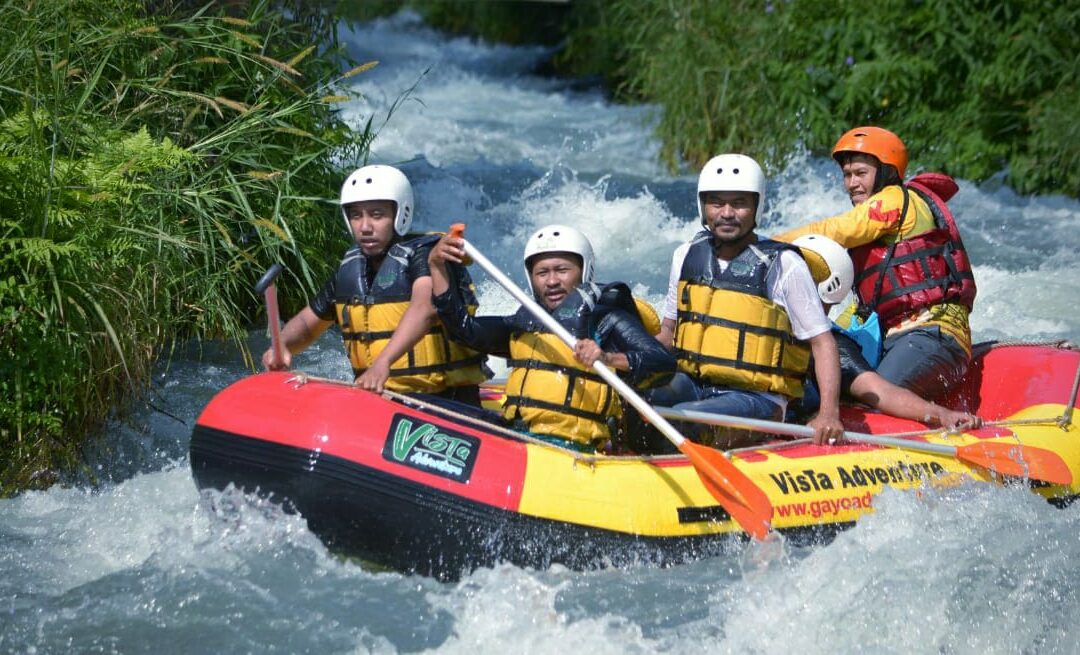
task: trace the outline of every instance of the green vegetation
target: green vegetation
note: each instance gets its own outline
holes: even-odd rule
[[[779,163],[800,141],[815,152],[826,153],[842,132],[861,123],[888,127],[905,138],[915,164],[980,181],[1007,168],[1011,185],[1022,191],[1058,191],[1080,196],[1080,129],[1067,110],[1080,100],[1080,49],[1076,37],[1080,27],[1080,5],[1048,1],[890,0],[868,4],[797,1],[715,2],[695,0],[679,3],[676,12],[668,2],[639,0],[607,4],[604,41],[622,44],[615,70],[625,80],[623,91],[665,106],[659,129],[669,159],[678,154],[696,163],[720,151],[746,151]]]
[[[1080,97],[1080,3],[1048,0],[885,0],[871,3],[793,0],[574,0],[568,5],[537,3],[475,3],[459,0],[417,1],[408,3],[436,25],[493,38],[521,39],[523,26],[559,24],[557,35],[568,44],[556,58],[560,70],[574,75],[603,74],[621,99],[646,101],[663,108],[658,130],[668,164],[674,167],[681,158],[696,166],[718,152],[739,151],[760,157],[776,167],[801,146],[826,156],[838,137],[849,128],[868,123],[895,130],[907,142],[915,169],[940,170],[979,182],[1005,170],[1008,183],[1021,192],[1063,193],[1080,197],[1080,126],[1075,110]],[[556,42],[550,29],[531,29],[534,42]]]
[[[342,167],[365,156],[371,132],[349,130],[333,108],[345,98],[335,86],[340,65],[330,19],[297,3],[286,18],[265,2],[229,3],[233,16],[216,9],[154,6],[134,0],[25,1],[0,6],[0,446],[0,495],[48,484],[77,461],[81,442],[117,406],[144,390],[154,360],[182,338],[233,337],[240,344],[259,304],[251,285],[272,261],[284,261],[293,277],[282,282],[313,288],[328,272],[342,244],[339,225],[325,199],[340,185]]]

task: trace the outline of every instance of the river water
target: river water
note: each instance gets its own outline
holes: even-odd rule
[[[535,652],[810,653],[1073,653],[1080,638],[1080,507],[1057,510],[1024,490],[973,485],[919,494],[887,492],[876,502],[877,512],[820,548],[735,546],[724,556],[663,570],[643,567],[578,573],[559,568],[539,571],[506,566],[479,570],[452,584],[385,571],[331,555],[298,517],[234,492],[198,494],[186,459],[190,429],[200,409],[216,391],[248,373],[238,352],[229,345],[193,344],[158,373],[150,399],[127,420],[113,424],[74,483],[0,502],[0,652],[253,652],[386,653],[432,651],[471,653]],[[696,230],[693,172],[673,176],[657,164],[658,143],[650,135],[650,108],[616,106],[582,82],[538,77],[531,72],[549,54],[545,49],[495,46],[436,35],[407,13],[356,28],[343,36],[359,60],[378,59],[381,65],[355,80],[365,98],[347,107],[350,117],[380,126],[371,161],[400,164],[415,183],[420,229],[444,229],[451,221],[467,221],[469,238],[522,283],[520,248],[531,231],[551,221],[583,229],[597,249],[599,280],[624,279],[659,307],[671,251]],[[1080,295],[1080,203],[1061,197],[1019,197],[1003,186],[963,182],[953,205],[972,255],[980,290],[972,325],[976,339],[1080,339],[1076,300]],[[799,155],[771,180],[764,235],[847,207],[831,161]],[[349,373],[338,341],[330,334],[297,360],[299,369],[344,379]],[[483,313],[510,311],[513,301],[479,274]],[[256,330],[250,344],[261,351],[266,337]],[[395,99],[413,89],[385,121]]]

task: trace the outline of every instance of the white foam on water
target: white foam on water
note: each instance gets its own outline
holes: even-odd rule
[[[680,243],[691,237],[698,230],[695,224],[682,221],[676,217],[645,187],[633,196],[610,196],[606,178],[590,184],[573,179],[559,184],[540,184],[511,205],[506,212],[519,216],[515,226],[495,247],[500,252],[520,252],[522,245],[533,232],[550,223],[566,224],[579,230],[592,242],[596,261],[594,267],[597,282],[620,280],[639,285],[639,290],[651,300],[660,300],[665,293],[671,254]]]
[[[548,51],[542,48],[513,48],[487,45],[464,39],[449,39],[418,26],[407,11],[392,18],[341,34],[356,58],[364,60],[373,40],[390,45],[384,52],[380,46],[379,67],[354,78],[354,88],[364,96],[360,102],[347,106],[345,113],[359,126],[373,116],[379,135],[372,148],[372,162],[402,162],[421,156],[436,167],[479,159],[498,164],[526,161],[544,169],[563,164],[582,172],[607,172],[613,167],[645,177],[662,174],[656,140],[640,138],[651,118],[651,107],[610,105],[598,91],[571,91],[565,83],[528,74]],[[392,107],[391,121],[383,125]]]
[[[564,579],[503,565],[478,571],[450,591],[428,594],[432,603],[455,617],[455,633],[435,650],[441,653],[459,654],[520,652],[560,655],[569,650],[592,653],[655,653],[658,643],[644,636],[637,625],[617,615],[603,613],[585,618],[573,618],[558,607],[560,592],[568,585]]]
[[[722,634],[713,645],[718,652],[784,652],[794,649],[806,653],[863,652],[899,653],[920,652],[986,653],[991,652],[1069,652],[1078,629],[1070,617],[1080,611],[1080,596],[1075,589],[1080,576],[1069,563],[1080,546],[1075,534],[1080,515],[1076,510],[1057,510],[1023,488],[1001,489],[971,483],[952,490],[917,493],[888,490],[874,500],[877,511],[829,545],[727,587],[716,596],[714,615],[707,626],[697,626],[703,634],[715,629],[712,620],[723,625]],[[1052,611],[1047,606],[1048,599],[1054,599]]]

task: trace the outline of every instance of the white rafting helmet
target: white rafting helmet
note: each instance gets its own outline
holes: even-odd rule
[[[745,191],[757,194],[755,214],[755,223],[759,222],[765,199],[765,176],[759,164],[753,158],[740,154],[723,154],[714,157],[705,164],[699,176],[697,192],[698,196],[697,205],[701,224],[708,228],[702,201],[702,194],[711,191]]]
[[[825,304],[838,304],[849,294],[854,281],[854,269],[852,261],[846,249],[832,239],[820,235],[808,234],[793,240],[792,245],[809,252],[811,256],[805,257],[815,280],[818,284],[819,297]],[[821,261],[816,261],[812,255],[817,255]]]
[[[545,253],[567,252],[578,255],[582,260],[582,284],[591,282],[593,277],[594,253],[591,243],[577,228],[557,224],[546,226],[536,231],[528,240],[525,246],[523,258],[526,275],[530,291],[535,295],[532,283],[529,261],[533,256]]]
[[[408,233],[413,220],[414,195],[410,182],[404,174],[395,167],[384,165],[369,165],[358,169],[348,176],[341,189],[340,203],[347,228],[351,234],[351,228],[345,206],[357,202],[375,200],[390,200],[396,204],[396,212],[394,220],[394,229],[397,235],[402,236]]]

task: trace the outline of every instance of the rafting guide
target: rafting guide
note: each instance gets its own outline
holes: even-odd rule
[[[877,359],[880,340],[875,338],[869,344],[858,340],[858,334],[867,334],[864,329],[855,332],[833,321],[832,332],[836,341],[840,363],[841,398],[849,402],[860,402],[892,416],[920,421],[929,426],[940,426],[952,429],[963,428],[978,428],[982,423],[982,418],[967,412],[954,410],[925,400],[910,390],[890,382],[874,369],[870,359]],[[823,308],[827,311],[848,297],[854,277],[854,268],[850,257],[845,249],[833,240],[820,235],[809,234],[798,237],[792,244],[801,248],[804,257],[815,272],[815,279],[821,279],[818,289]],[[794,417],[811,413],[816,410],[818,399],[815,375],[808,373],[803,397],[789,409]],[[850,312],[840,317],[851,321],[854,317]]]
[[[947,203],[959,190],[953,178],[940,173],[923,173],[903,182],[909,158],[906,146],[896,134],[880,127],[864,126],[847,131],[836,143],[831,153],[843,172],[843,184],[854,206],[848,211],[775,236],[777,240],[789,242],[809,233],[826,236],[852,252],[860,321],[875,315],[884,330],[881,352],[872,355],[877,373],[892,384],[912,390],[926,400],[940,399],[965,376],[972,356],[969,316],[976,296],[976,287],[971,265],[956,222]]]

